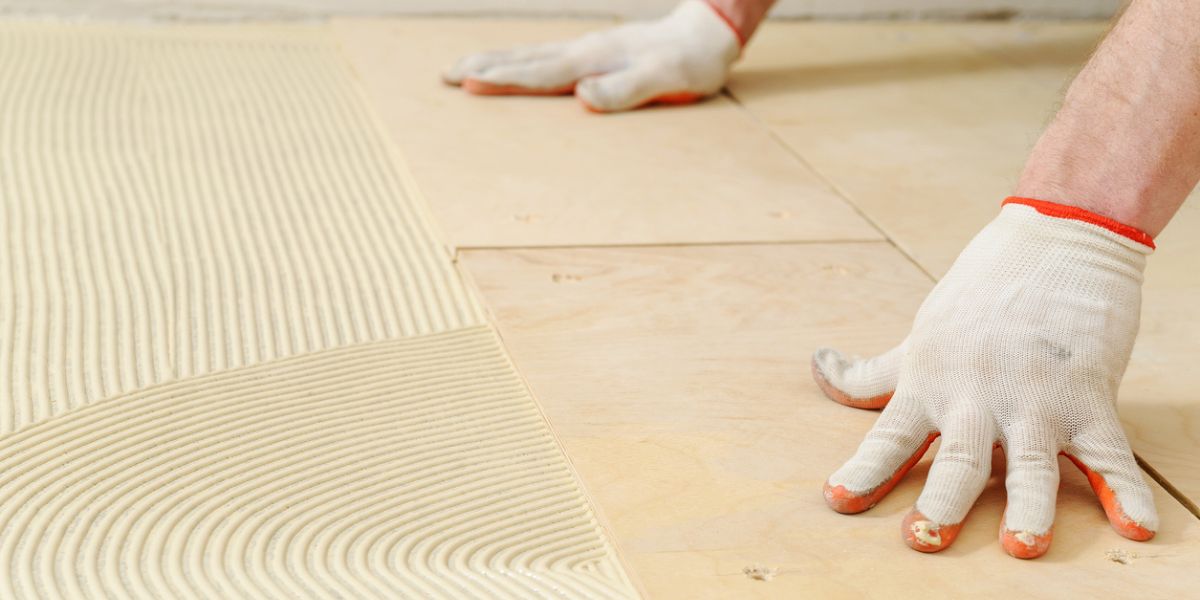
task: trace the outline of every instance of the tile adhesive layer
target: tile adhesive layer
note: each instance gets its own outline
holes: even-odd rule
[[[165,28],[6,24],[0,30],[0,326],[0,597],[630,597],[636,595],[549,428],[452,265],[411,185],[396,164],[339,53],[318,28]]]

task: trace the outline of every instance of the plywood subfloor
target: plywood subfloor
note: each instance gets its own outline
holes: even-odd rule
[[[1027,153],[1053,111],[1067,83],[1107,28],[1101,23],[1049,24],[795,24],[771,24],[757,37],[730,83],[732,94],[933,276],[941,276],[971,237],[995,215],[999,200],[1011,193]],[[1200,500],[1200,474],[1194,458],[1200,453],[1200,405],[1188,374],[1200,355],[1200,316],[1194,300],[1200,296],[1200,272],[1191,266],[1200,250],[1200,206],[1194,197],[1158,241],[1160,246],[1147,267],[1142,330],[1121,392],[1120,409],[1135,450],[1194,501]]]
[[[939,597],[1036,598],[1187,595],[1200,583],[1194,558],[1200,550],[1200,522],[1155,484],[1162,523],[1158,538],[1143,545],[1115,535],[1084,478],[1065,462],[1054,545],[1046,557],[1032,562],[1009,559],[996,542],[1004,501],[1002,455],[998,454],[994,474],[955,547],[935,556],[912,552],[901,542],[899,521],[919,494],[929,457],[879,506],[859,516],[838,515],[826,507],[820,490],[824,479],[852,453],[878,413],[851,409],[824,399],[805,368],[811,349],[831,343],[868,352],[885,350],[904,333],[912,313],[932,286],[928,278],[887,243],[849,243],[739,247],[562,249],[463,252],[460,264],[472,275],[500,326],[503,338],[620,543],[631,568],[653,598]],[[744,568],[775,570],[770,582],[747,577]],[[1112,561],[1121,552],[1133,557],[1127,565]]]
[[[456,247],[501,247],[880,239],[879,233],[774,139],[769,132],[726,97],[683,111],[658,109],[600,117],[587,113],[573,98],[474,98],[439,82],[439,71],[467,52],[526,43],[560,39],[605,26],[604,22],[520,21],[437,20],[336,20],[334,26],[346,54],[365,83],[450,240]]]
[[[1082,477],[1066,465],[1054,550],[1034,564],[1009,560],[994,542],[1003,502],[1002,477],[994,477],[958,546],[935,558],[911,553],[898,540],[898,521],[920,489],[921,470],[871,513],[852,518],[835,515],[820,502],[820,483],[854,448],[876,415],[846,409],[823,400],[807,376],[808,352],[826,343],[864,354],[885,350],[903,336],[920,300],[973,234],[995,214],[1066,82],[1104,30],[1104,24],[768,24],[736,70],[729,89],[744,113],[736,119],[727,97],[693,107],[606,117],[583,116],[570,99],[479,99],[430,84],[438,69],[466,51],[566,37],[597,27],[596,23],[341,21],[334,27],[398,140],[418,167],[417,178],[458,248],[494,248],[462,253],[461,266],[475,278],[518,361],[651,597],[904,597],[912,595],[1049,597],[1117,594],[1180,593],[1193,586],[1199,522],[1181,504],[1155,485],[1163,531],[1151,545],[1134,544],[1112,534]],[[1188,495],[1200,496],[1192,459],[1200,445],[1200,417],[1183,374],[1195,357],[1197,276],[1185,270],[1197,226],[1194,209],[1187,209],[1165,235],[1148,271],[1143,331],[1122,391],[1122,415],[1138,451]],[[865,235],[812,189],[827,182],[895,245],[850,243]],[[723,247],[720,242],[836,241],[830,244]],[[763,139],[764,132],[793,156],[787,163]],[[746,568],[776,573],[770,582],[749,578]],[[420,133],[435,119],[439,133]],[[580,248],[632,244],[645,248]]]

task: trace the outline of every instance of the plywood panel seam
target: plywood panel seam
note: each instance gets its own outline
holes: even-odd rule
[[[600,249],[611,248],[615,249],[662,248],[753,246],[827,245],[873,243],[890,243],[888,239],[868,238],[840,238],[828,240],[758,240],[695,242],[628,243],[537,245],[509,245],[499,246],[477,245],[465,245],[457,247],[456,257],[460,256],[462,252],[481,251],[563,250],[578,249]]]
[[[780,146],[796,160],[812,173],[822,182],[839,198],[909,260],[913,265],[923,273],[932,281],[936,281],[935,277],[908,252],[896,243],[892,236],[874,219],[852,200],[849,194],[782,139],[770,124],[761,118],[747,107],[730,89],[726,88],[724,92],[731,100],[737,106],[752,120],[764,128],[773,141]]]
[[[1200,507],[1193,501],[1181,490],[1173,484],[1159,471],[1155,468],[1138,453],[1134,452],[1135,459],[1146,475],[1156,482],[1162,487],[1189,512],[1200,520]]]
[[[627,552],[621,547],[620,538],[615,534],[612,526],[602,507],[594,501],[595,495],[588,486],[558,433],[554,423],[546,412],[533,387],[517,364],[512,351],[496,316],[482,291],[463,263],[456,260],[454,266],[465,286],[475,297],[480,298],[485,320],[498,341],[504,355],[542,419],[547,425],[547,430],[560,449],[575,482],[582,491],[582,496],[591,511],[606,539],[613,549],[613,554],[624,570],[626,576],[641,598],[649,597],[639,575],[626,558]]]

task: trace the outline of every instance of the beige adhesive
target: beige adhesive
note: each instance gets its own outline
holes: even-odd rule
[[[9,436],[0,450],[0,597],[116,597],[225,598],[526,597],[621,598],[634,596],[542,418],[491,331],[483,326],[454,332],[336,349],[163,385],[94,404]]]
[[[10,431],[92,401],[160,382],[332,347],[481,324],[479,308],[460,285],[420,203],[398,169],[337,50],[315,29],[158,28],[0,24],[0,31],[0,257],[0,431]]]
[[[5,23],[0,26],[0,367],[0,597],[265,598],[525,597],[624,598],[637,596],[547,425],[456,272],[411,184],[397,165],[335,48],[313,28],[120,27]]]

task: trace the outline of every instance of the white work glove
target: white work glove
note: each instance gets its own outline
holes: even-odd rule
[[[741,43],[733,27],[709,4],[701,0],[686,0],[669,15],[656,21],[634,23],[588,34],[574,40],[471,55],[462,59],[443,75],[445,81],[475,94],[494,95],[554,95],[574,93],[587,108],[596,112],[622,111],[653,103],[686,103],[717,93],[725,83],[731,65],[739,55]]]
[[[920,308],[910,334],[898,348],[875,359],[847,360],[831,349],[814,353],[813,370],[819,385],[835,400],[853,406],[887,406],[853,457],[830,477],[825,486],[826,501],[837,512],[856,513],[870,508],[889,492],[940,434],[942,442],[921,495],[901,526],[905,541],[916,550],[933,552],[949,547],[990,475],[992,447],[998,443],[1006,453],[1008,502],[1000,533],[1001,545],[1013,556],[1030,559],[1046,553],[1051,540],[1059,475],[1057,457],[1061,452],[1085,472],[1116,532],[1133,540],[1149,540],[1158,526],[1152,495],[1141,474],[1118,419],[1114,400],[1138,330],[1143,266],[1154,242],[1140,231],[1077,208],[1033,200],[1008,198],[998,217],[973,239]]]

